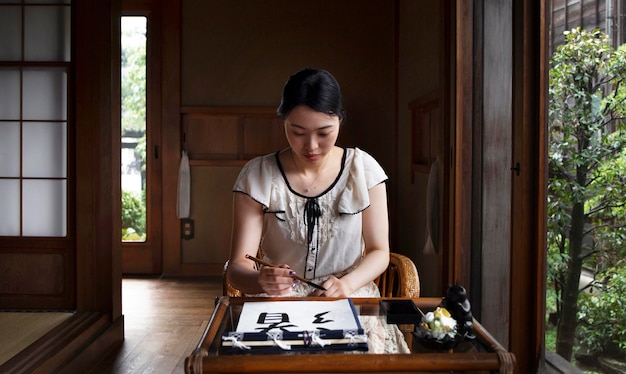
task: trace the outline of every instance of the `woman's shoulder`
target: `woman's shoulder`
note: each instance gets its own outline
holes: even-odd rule
[[[271,183],[272,178],[277,174],[278,168],[276,160],[277,153],[273,153],[262,156],[258,156],[249,160],[243,167],[240,172],[235,183],[234,191],[240,191],[249,193],[260,186],[272,184]]]
[[[259,164],[267,166],[267,165],[271,164],[275,164],[277,156],[280,152],[274,152],[269,154],[258,156],[257,156],[249,160],[246,164]]]
[[[277,167],[276,158],[278,153],[273,153],[255,157],[247,161],[244,165],[241,171],[240,175],[243,174],[257,173],[271,170]]]
[[[369,153],[357,147],[355,147],[346,149],[346,163],[350,169],[355,169],[362,170],[368,177],[372,177],[377,180],[377,184],[387,179],[387,176],[381,164]]]
[[[342,214],[356,214],[361,212],[370,205],[369,194],[369,190],[377,185],[386,181],[388,177],[378,162],[368,153],[358,148],[346,148],[345,155],[345,169],[343,175],[343,184],[337,198],[338,204],[338,211]]]
[[[352,157],[353,159],[366,164],[375,164],[379,165],[378,161],[369,153],[366,151],[357,147],[346,148],[347,153],[347,157]]]

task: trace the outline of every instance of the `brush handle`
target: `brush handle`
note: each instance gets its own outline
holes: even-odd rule
[[[320,290],[326,291],[326,289],[325,288],[302,277],[296,274],[293,274],[292,277],[311,286]],[[245,257],[259,264],[266,266],[273,267],[278,267],[275,265],[270,263],[256,257],[250,255],[246,255]]]

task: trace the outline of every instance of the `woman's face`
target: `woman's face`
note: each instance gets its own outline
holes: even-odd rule
[[[294,108],[286,118],[284,123],[287,140],[295,154],[298,158],[304,161],[315,163],[323,159],[333,148],[338,137],[340,125],[340,120],[338,116],[318,112],[305,105],[299,105]]]

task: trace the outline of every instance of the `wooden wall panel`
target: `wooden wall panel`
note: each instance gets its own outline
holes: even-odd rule
[[[182,264],[193,264],[198,265],[219,264],[218,273],[210,275],[220,275],[224,263],[228,257],[230,245],[232,222],[232,188],[241,168],[240,166],[217,166],[202,165],[191,167],[191,197],[192,205],[189,217],[194,220],[195,232],[194,238],[187,240],[182,240],[181,260]],[[205,271],[211,271],[209,266]]]
[[[186,275],[221,275],[223,262],[228,258],[232,220],[232,187],[241,168],[249,159],[274,152],[288,146],[284,133],[281,119],[277,116],[273,107],[208,107],[184,107],[182,116],[184,145],[189,155],[191,168],[191,210],[189,218],[194,221],[195,233],[193,238],[181,240],[181,261]]]
[[[288,146],[284,132],[284,128],[282,124],[282,120],[277,117],[271,117],[267,118],[248,118],[244,124],[243,131],[243,142],[244,158],[248,159],[258,155],[264,155],[284,148]]]
[[[20,310],[24,309],[43,310],[62,309],[66,310],[75,308],[75,256],[70,249],[71,243],[67,238],[15,238],[5,237],[0,242],[0,309],[9,309]]]
[[[190,161],[197,165],[205,164],[219,165],[222,160],[221,165],[233,165],[232,161],[244,161],[237,164],[241,165],[251,158],[274,152],[287,146],[281,119],[277,116],[273,107],[188,107],[184,108],[182,116],[184,147],[188,153]]]
[[[6,253],[0,255],[0,294],[4,294],[8,295],[15,294],[48,296],[62,294],[65,288],[65,279],[67,272],[67,268],[63,254],[47,253]]]
[[[181,153],[181,114],[180,110],[181,80],[181,14],[182,8],[180,0],[172,0],[170,1],[161,1],[163,20],[163,26],[161,36],[163,52],[162,65],[162,92],[168,94],[164,97],[162,108],[162,188],[162,197],[163,201],[162,212],[162,246],[163,274],[168,275],[181,274],[180,243],[180,222],[176,215],[178,183],[178,175]]]
[[[230,160],[239,158],[239,144],[238,139],[240,135],[239,120],[238,116],[230,115],[216,115],[212,116],[204,115],[190,115],[184,117],[183,123],[184,139],[184,147],[188,153],[190,159],[197,160],[205,159],[220,160]]]
[[[409,103],[408,107],[411,111],[411,178],[413,183],[413,173],[417,172],[422,173],[429,173],[431,164],[436,159],[441,156],[441,153],[447,151],[442,149],[441,138],[441,129],[444,125],[443,119],[443,115],[438,94],[429,94],[416,99]]]

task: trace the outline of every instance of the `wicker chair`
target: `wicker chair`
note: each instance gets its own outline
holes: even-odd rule
[[[388,267],[375,281],[380,291],[382,297],[418,298],[420,295],[420,284],[419,275],[416,267],[412,260],[406,256],[392,252],[390,254],[390,261]]]
[[[392,252],[390,255],[390,261],[387,270],[384,272],[374,281],[379,288],[382,297],[417,298],[420,294],[420,286],[419,275],[415,265],[407,256]],[[223,295],[227,296],[236,297],[242,296],[241,291],[233,287],[228,280],[228,261],[226,261],[223,270]]]

